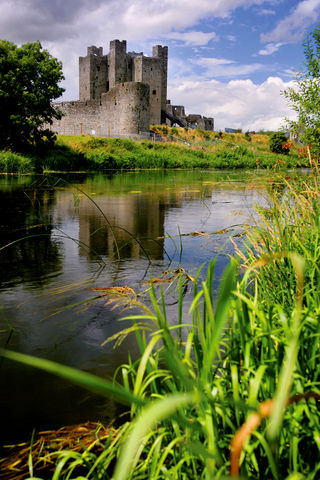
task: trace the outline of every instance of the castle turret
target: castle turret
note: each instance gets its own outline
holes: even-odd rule
[[[79,57],[79,97],[81,101],[85,101],[95,99],[99,99],[102,93],[105,93],[108,89],[107,80],[108,82],[108,67],[107,56],[103,56],[103,47],[90,46],[87,50],[87,57]]]
[[[108,56],[109,60],[109,90],[117,85],[116,84],[122,83],[132,80],[128,78],[127,58],[126,49],[126,41],[114,40],[110,42],[110,52]]]
[[[157,45],[153,47],[153,57],[157,57],[161,58],[162,69],[161,78],[161,109],[164,110],[166,109],[167,97],[167,82],[168,60],[168,47],[166,46]]]

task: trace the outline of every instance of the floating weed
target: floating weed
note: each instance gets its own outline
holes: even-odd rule
[[[106,306],[114,304],[114,309],[121,305],[122,306],[130,306],[137,305],[137,295],[135,291],[131,288],[126,286],[119,287],[115,286],[113,287],[102,287],[90,288],[90,290],[97,291],[99,295],[98,299],[107,298],[107,300],[104,305]]]
[[[81,453],[85,450],[92,452],[98,457],[105,449],[106,443],[113,443],[119,431],[111,427],[106,427],[102,424],[97,422],[87,422],[85,423],[67,427],[63,427],[57,430],[43,431],[39,432],[34,438],[31,455],[34,473],[38,475],[43,475],[47,478],[52,478],[55,468],[57,456],[66,451],[77,453]],[[28,459],[30,455],[30,443],[23,443],[16,445],[7,445],[3,447],[6,453],[6,457],[0,460],[0,466],[2,471],[5,475],[6,480],[22,480],[28,478]]]
[[[189,282],[193,282],[195,281],[193,277],[185,271],[182,267],[178,267],[178,268],[170,270],[167,270],[163,272],[161,277],[159,278],[156,277],[144,282],[150,285],[152,284],[171,283],[176,280],[180,278],[180,277],[185,279],[183,283],[183,285],[185,285]]]

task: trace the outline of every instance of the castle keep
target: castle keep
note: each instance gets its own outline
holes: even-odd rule
[[[128,136],[140,134],[149,135],[149,124],[159,124],[165,122],[170,125],[177,124],[181,126],[196,126],[208,130],[213,130],[213,119],[194,115],[185,116],[184,106],[173,106],[167,98],[168,47],[158,45],[153,47],[152,57],[144,56],[142,52],[126,52],[126,41],[112,40],[110,44],[110,52],[104,56],[102,47],[88,46],[87,56],[79,58],[79,101],[63,102],[55,104],[63,114],[62,120],[53,122],[51,129],[60,134],[71,135],[88,134],[100,136]]]

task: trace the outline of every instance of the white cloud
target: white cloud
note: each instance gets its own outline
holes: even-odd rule
[[[164,39],[168,39],[181,41],[187,46],[200,46],[207,45],[211,40],[218,41],[219,37],[213,32],[206,33],[198,31],[191,31],[187,32],[172,32],[165,34],[162,36]]]
[[[260,50],[259,50],[258,54],[266,56],[266,55],[270,55],[278,51],[279,49],[279,48],[284,44],[280,42],[278,43],[271,43],[267,44],[265,48]]]
[[[280,92],[294,85],[293,82],[284,82],[280,77],[269,77],[266,81],[260,84],[255,84],[250,80],[233,80],[226,83],[215,80],[203,81],[185,80],[171,83],[168,90],[170,98],[174,98],[174,104],[180,104],[185,105],[187,113],[198,113],[215,118],[215,130],[226,128],[224,127],[239,128],[246,130],[277,130],[281,125],[285,116],[292,117],[293,115]]]
[[[288,43],[294,43],[300,41],[303,37],[307,28],[315,22],[319,20],[320,12],[320,0],[304,0],[299,3],[287,17],[280,21],[272,31],[265,34],[261,34],[261,42],[271,42],[275,43],[279,42]]]
[[[178,31],[191,27],[204,19],[209,20],[213,18],[228,18],[234,10],[240,7],[245,8],[257,5],[261,5],[269,0],[196,0],[165,0],[161,2],[155,0],[94,0],[0,0],[0,29],[2,37],[18,42],[32,41],[36,40],[62,42],[70,38],[88,38],[89,34],[95,38],[106,37],[111,40],[117,35],[139,41],[169,33],[173,30]]]
[[[201,59],[196,61],[195,63],[196,63],[199,65],[209,67],[209,66],[224,65],[234,64],[236,63],[234,60],[218,58],[211,57],[209,58],[201,58]]]
[[[203,67],[205,71],[204,75],[207,77],[226,77],[231,78],[231,77],[247,75],[254,72],[258,71],[265,67],[261,64],[257,63],[247,64],[240,64],[233,60],[217,58],[211,58],[203,57],[203,58],[192,60],[191,63]]]
[[[127,27],[134,25],[137,30],[139,29],[149,33],[152,29],[165,32],[174,29],[180,30],[191,26],[200,20],[205,18],[209,19],[215,17],[227,19],[235,9],[239,7],[247,8],[253,5],[260,5],[266,2],[263,0],[197,0],[197,3],[192,0],[164,0],[160,2],[157,0],[151,0],[146,4],[145,0],[135,0],[130,2],[124,15],[124,22]]]
[[[262,9],[258,11],[258,15],[273,15],[277,12],[275,10],[267,9]]]

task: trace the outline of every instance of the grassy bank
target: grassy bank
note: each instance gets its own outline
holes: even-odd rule
[[[112,395],[129,408],[129,419],[116,432],[103,438],[98,435],[90,445],[76,451],[68,449],[45,459],[56,468],[54,478],[64,479],[186,479],[261,478],[281,480],[317,479],[320,473],[320,420],[319,416],[320,382],[319,276],[320,234],[319,175],[314,171],[307,179],[279,180],[279,186],[270,197],[268,207],[257,207],[261,218],[248,234],[245,246],[231,262],[221,281],[217,299],[212,296],[215,261],[210,262],[207,274],[200,281],[201,271],[193,283],[193,300],[187,316],[183,314],[185,276],[176,280],[179,293],[176,315],[172,318],[167,317],[164,295],[155,287],[150,290],[151,308],[133,301],[133,306],[141,308],[141,314],[131,318],[133,328],[121,334],[135,334],[142,355],[136,362],[130,360],[116,372],[117,380],[112,383],[101,378],[47,361],[12,352],[2,352],[5,357],[58,374],[108,398]]]
[[[273,154],[269,148],[269,135],[265,134],[248,135],[244,134],[224,134],[179,128],[170,128],[163,126],[153,126],[154,133],[163,138],[161,142],[141,140],[136,140],[89,137],[63,136],[58,137],[55,146],[45,155],[16,155],[10,152],[0,152],[0,172],[23,172],[35,170],[74,171],[103,171],[111,169],[140,169],[189,168],[222,168],[226,169],[245,168],[249,169],[258,168],[271,168],[275,169],[299,167],[308,165],[307,158],[293,145],[288,155]],[[12,161],[12,156],[16,157],[15,162]]]

